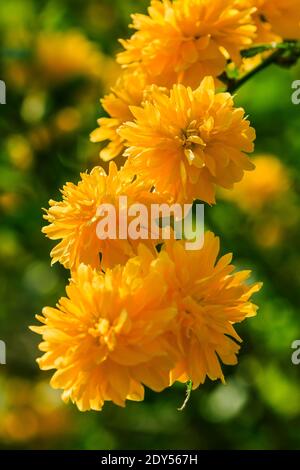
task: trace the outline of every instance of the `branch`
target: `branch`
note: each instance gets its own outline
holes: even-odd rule
[[[281,51],[277,50],[261,63],[250,72],[238,80],[233,80],[229,83],[227,91],[231,93],[232,95],[236,91],[253,77],[258,73],[263,70],[267,68],[270,64],[276,63],[277,59],[281,56]]]
[[[295,64],[300,57],[300,42],[294,41],[287,41],[282,43],[259,46],[245,50],[241,52],[242,57],[247,58],[253,57],[258,54],[268,51],[273,50],[274,52],[268,56],[265,60],[251,71],[240,79],[236,80],[230,79],[226,76],[221,77],[227,85],[227,91],[232,94],[254,76],[261,71],[265,69],[272,64],[276,64],[285,67],[290,67]]]
[[[263,45],[255,46],[251,48],[242,50],[240,55],[244,58],[249,58],[253,57],[258,54],[268,51],[275,50],[279,50],[287,52],[294,54],[296,50],[297,54],[298,53],[300,49],[300,42],[289,40],[291,41],[287,41],[279,43],[274,42],[269,44]]]

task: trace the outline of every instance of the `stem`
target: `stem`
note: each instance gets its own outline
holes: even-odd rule
[[[186,391],[186,396],[183,404],[179,409],[178,407],[178,411],[184,411],[190,399],[193,387],[193,383],[194,382],[190,381],[185,385],[187,386]]]
[[[270,55],[260,64],[250,72],[240,79],[238,80],[227,80],[228,92],[233,93],[259,72],[265,69],[272,64],[276,64],[280,65],[284,67],[290,67],[296,63],[300,56],[300,43],[297,41],[288,41],[280,43],[262,46],[254,47],[254,48],[242,51],[242,56],[246,58],[249,57],[253,57],[258,54],[267,51],[274,50],[274,52]]]
[[[236,91],[247,82],[254,76],[261,71],[265,69],[270,65],[277,62],[277,60],[282,54],[282,50],[277,50],[273,53],[266,59],[260,64],[251,71],[239,80],[235,81],[232,81],[229,85],[227,91],[231,93],[232,94]]]

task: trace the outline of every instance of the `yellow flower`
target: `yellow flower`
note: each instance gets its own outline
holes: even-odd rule
[[[235,62],[240,62],[240,50],[249,47],[254,39],[256,30],[252,18],[255,8],[240,8],[238,0],[173,0],[152,0],[151,5],[148,10],[148,15],[137,14],[133,15],[133,28],[137,30],[129,40],[120,40],[126,50],[118,55],[118,62],[124,66],[142,67],[153,77],[153,81],[161,86],[169,86],[178,82],[196,88],[203,77],[209,75],[216,77],[222,73],[226,65],[226,60],[228,56]]]
[[[14,213],[19,207],[22,200],[22,199],[18,193],[14,192],[2,192],[0,196],[0,209],[6,213]]]
[[[281,36],[285,39],[300,39],[300,7],[299,0],[256,0],[258,11],[271,25],[273,32]]]
[[[56,438],[69,432],[73,424],[67,409],[63,407],[59,395],[53,390],[49,389],[47,381],[44,381],[35,383],[15,377],[2,375],[0,380],[1,392],[1,401],[0,414],[1,424],[0,435],[1,439],[14,444],[31,441],[38,442],[51,438]]]
[[[63,200],[59,202],[50,200],[50,206],[44,218],[51,224],[43,228],[43,232],[52,240],[61,240],[51,252],[52,264],[59,261],[65,268],[73,269],[81,263],[88,264],[95,268],[100,266],[104,268],[113,266],[120,263],[124,263],[135,254],[135,248],[138,242],[137,240],[125,239],[119,239],[118,235],[119,223],[119,214],[126,216],[126,209],[119,200],[119,196],[127,196],[128,207],[135,203],[144,204],[148,207],[151,202],[160,202],[158,195],[150,191],[151,187],[143,182],[133,181],[133,178],[122,170],[118,171],[116,165],[111,161],[108,176],[101,167],[96,167],[89,173],[81,173],[81,181],[76,185],[69,182],[62,189]],[[117,219],[116,239],[100,240],[97,235],[97,225],[103,216],[98,213],[99,206],[103,204],[110,204],[115,207]],[[153,241],[148,240],[149,247]]]
[[[166,243],[160,253],[155,255],[143,244],[139,245],[136,257],[131,258],[123,267],[119,265],[103,273],[81,263],[73,272],[71,280],[66,290],[67,296],[61,299],[55,308],[46,307],[37,318],[43,325],[30,328],[44,338],[39,348],[44,354],[38,361],[41,370],[55,370],[51,383],[52,387],[63,390],[62,398],[66,401],[71,400],[81,410],[101,410],[105,401],[111,401],[120,406],[125,406],[126,400],[142,401],[144,397],[144,385],[159,392],[175,381],[185,382],[192,380],[194,389],[203,384],[207,375],[211,380],[224,379],[220,363],[231,365],[236,364],[240,338],[232,325],[256,314],[256,306],[250,302],[250,296],[261,288],[260,284],[247,285],[248,271],[233,273],[234,267],[230,265],[232,255],[226,255],[217,261],[219,250],[219,239],[209,232],[205,236],[204,248],[197,251],[186,251],[183,242],[173,240]]]
[[[282,38],[277,34],[273,31],[272,26],[268,21],[263,12],[262,7],[266,0],[240,0],[238,6],[240,8],[243,10],[248,8],[255,8],[256,10],[252,16],[253,21],[256,27],[256,34],[252,45],[259,45],[271,43],[277,43],[282,42]]]
[[[168,296],[166,284],[164,280],[166,270],[170,269],[168,258],[161,254],[156,261],[146,249],[142,248],[138,257],[132,259],[123,267],[117,266],[112,270],[108,269],[105,275],[83,264],[79,266],[67,288],[67,297],[60,299],[56,308],[45,308],[42,316],[36,316],[43,326],[30,328],[44,337],[40,347],[44,354],[38,361],[41,370],[56,369],[50,384],[55,388],[63,389],[62,400],[75,402],[80,410],[101,410],[105,401],[111,401],[120,406],[125,406],[125,400],[142,401],[144,396],[144,385],[156,391],[160,391],[169,385],[169,371],[174,363],[164,336],[177,313]]]
[[[250,275],[250,271],[245,271],[233,273],[235,267],[230,264],[232,257],[229,253],[217,261],[219,250],[219,239],[210,232],[206,232],[203,249],[196,251],[186,251],[182,243],[178,241],[168,243],[165,248],[170,258],[175,263],[176,277],[172,281],[173,288],[177,293],[177,305],[179,313],[174,328],[181,357],[171,375],[172,382],[177,381],[183,382],[192,381],[194,389],[204,382],[207,376],[212,380],[220,379],[224,380],[221,364],[232,365],[237,364],[237,354],[240,348],[238,344],[241,340],[235,330],[233,325],[255,315],[257,308],[250,300],[251,295],[260,289],[261,284],[246,285],[246,281]]]
[[[71,30],[66,32],[56,32],[42,33],[37,37],[36,52],[36,61],[41,73],[48,81],[62,81],[82,76],[95,77],[103,80],[103,71],[106,71],[109,80],[113,70],[112,60],[101,53],[96,46],[85,37],[81,32],[75,30]]]
[[[139,106],[142,101],[147,83],[146,75],[138,71],[134,73],[124,73],[117,82],[116,86],[112,89],[111,93],[104,97],[101,101],[104,110],[108,113],[109,117],[101,118],[98,121],[99,127],[91,133],[90,138],[92,142],[96,142],[111,141],[100,153],[100,156],[103,161],[108,161],[122,154],[124,147],[122,138],[117,133],[118,128],[125,122],[133,118],[132,114],[130,110],[130,106]]]
[[[242,209],[247,212],[254,212],[262,209],[267,204],[281,197],[286,193],[290,186],[290,179],[286,169],[277,157],[269,155],[261,155],[253,158],[253,161],[257,169],[252,173],[247,174],[241,182],[235,186],[234,190],[230,191],[222,190],[221,195],[223,198],[234,202]]]
[[[169,96],[157,88],[153,90],[151,101],[145,102],[142,107],[130,107],[136,121],[127,123],[120,128],[119,132],[128,148],[125,153],[129,158],[126,168],[147,181],[152,181],[159,193],[167,192],[178,202],[190,202],[194,199],[200,199],[209,203],[215,203],[215,185],[230,188],[236,182],[242,179],[245,170],[250,170],[255,168],[244,152],[252,152],[254,147],[255,132],[246,119],[242,108],[234,108],[233,97],[228,93],[215,94],[214,81],[212,77],[205,77],[199,88],[194,91],[181,85],[175,85],[171,91]]]

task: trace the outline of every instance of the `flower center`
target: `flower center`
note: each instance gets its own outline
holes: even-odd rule
[[[202,138],[200,134],[200,130],[196,121],[192,121],[187,128],[181,131],[181,135],[179,139],[184,151],[184,153],[188,161],[189,165],[192,165],[201,168],[205,165],[204,154],[204,150],[206,146],[205,142]]]
[[[95,338],[98,338],[100,344],[107,347],[108,351],[112,352],[115,348],[117,343],[117,336],[122,333],[126,333],[126,331],[130,328],[131,324],[129,320],[127,310],[123,309],[120,314],[115,320],[112,325],[107,318],[100,318],[93,328],[88,329],[89,334]]]
[[[96,323],[95,327],[89,329],[89,333],[95,338],[99,339],[100,344],[107,347],[109,351],[113,351],[115,349],[116,343],[116,333],[115,329],[110,323],[107,319],[100,319],[98,323]]]

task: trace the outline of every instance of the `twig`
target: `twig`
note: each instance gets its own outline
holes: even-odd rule
[[[267,51],[274,50],[274,52],[270,55],[260,64],[247,74],[240,79],[236,80],[232,79],[227,80],[227,90],[232,94],[254,76],[261,71],[265,69],[272,64],[276,64],[289,67],[295,63],[299,59],[300,55],[300,43],[296,41],[287,41],[282,43],[259,46],[245,50],[241,53],[244,58],[254,57],[256,55]],[[223,79],[225,78],[223,75]]]
[[[192,381],[188,381],[190,382],[187,382],[186,396],[182,406],[179,409],[178,407],[178,411],[184,411],[190,399],[192,391],[193,386],[193,382]]]
[[[250,72],[240,79],[235,81],[235,80],[230,82],[227,91],[231,93],[232,94],[254,76],[265,69],[270,65],[274,63],[276,63],[277,59],[281,56],[282,52],[281,50],[277,50],[272,54],[260,64],[256,67]]]

